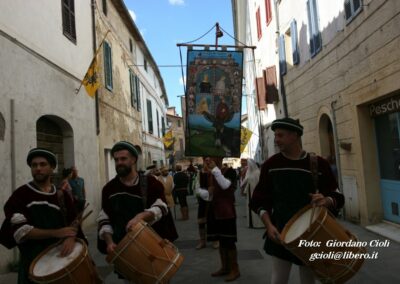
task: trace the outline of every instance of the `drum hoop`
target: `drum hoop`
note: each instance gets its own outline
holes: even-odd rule
[[[281,237],[286,236],[286,235],[289,230],[290,226],[294,224],[302,214],[306,212],[310,209],[312,209],[312,205],[309,204],[304,207],[291,217],[284,227],[281,233]],[[322,214],[324,214],[323,218],[322,216],[322,221],[325,221],[327,217],[328,213],[327,212],[328,210],[324,207],[321,206],[321,211],[318,215],[316,221],[312,223],[309,227],[313,229],[313,234],[312,232],[311,237],[315,235],[316,228],[320,228],[322,224],[318,221],[318,217]],[[298,240],[303,236],[306,231],[290,242],[286,243],[283,239],[282,242],[285,247],[291,247],[290,244],[296,244],[296,248],[297,246]]]
[[[181,255],[178,251],[177,249],[177,253],[173,260],[167,268],[168,269],[165,269],[163,273],[162,273],[160,278],[158,279],[162,280],[166,275],[173,267],[173,266],[177,266],[174,264],[176,264]]]
[[[132,235],[134,236],[129,236],[129,240],[125,242],[121,248],[120,247],[119,249],[117,245],[118,250],[116,253],[115,249],[113,253],[114,256],[110,259],[109,263],[114,263],[115,261],[125,250],[136,238],[146,227],[146,223],[142,222],[137,223],[142,225],[142,226],[137,232]]]
[[[69,275],[78,268],[81,264],[86,258],[88,254],[88,250],[86,245],[85,245],[84,241],[77,237],[76,242],[77,242],[81,243],[83,248],[86,248],[85,252],[83,253],[83,257],[76,263],[72,269],[66,269],[66,267],[63,268],[50,274],[43,276],[37,276],[37,278],[47,278],[52,275],[55,275],[59,273],[64,270],[67,272],[54,279],[51,279],[51,283],[52,282],[59,280],[63,278],[67,275]],[[53,248],[57,246],[60,242],[56,242],[58,243],[52,245],[46,249],[41,253],[39,258],[46,254],[46,252]],[[50,281],[48,280],[35,280],[37,279],[33,280],[38,283],[47,283]],[[32,268],[32,272],[30,268],[30,274],[34,276],[33,273],[33,266]],[[70,263],[71,264],[77,259],[73,259]]]

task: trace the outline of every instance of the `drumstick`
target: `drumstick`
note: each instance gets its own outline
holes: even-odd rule
[[[80,221],[81,225],[85,219],[94,211],[92,210],[90,210],[85,216],[84,215]]]

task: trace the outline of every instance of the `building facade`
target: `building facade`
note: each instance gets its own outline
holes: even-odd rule
[[[399,92],[400,67],[399,63],[400,53],[399,45],[400,41],[398,25],[400,17],[400,2],[393,0],[350,0],[336,1],[304,0],[300,1],[283,0],[275,2],[275,12],[278,16],[278,53],[287,103],[288,115],[299,119],[305,129],[303,145],[306,150],[315,152],[331,160],[338,173],[338,180],[346,200],[344,212],[346,218],[360,223],[364,226],[383,223],[400,223],[399,207],[400,193],[399,170]]]
[[[32,180],[31,172],[26,163],[26,157],[29,150],[35,147],[45,147],[55,152],[59,162],[55,172],[54,182],[59,183],[63,169],[75,165],[85,180],[87,191],[87,199],[92,207],[97,207],[99,182],[97,166],[98,162],[98,154],[95,119],[95,101],[88,96],[84,88],[76,93],[93,56],[92,33],[92,18],[90,1],[67,1],[58,1],[46,0],[38,2],[17,0],[18,1],[1,1],[0,6],[0,83],[1,87],[0,120],[0,153],[2,157],[0,161],[0,180],[3,189],[0,193],[0,208],[16,188]],[[6,271],[8,264],[16,261],[17,253],[0,246],[0,271]],[[94,215],[85,220],[85,225],[94,223]],[[4,219],[3,210],[0,211],[0,220]]]
[[[269,128],[271,123],[276,117],[276,113],[283,115],[283,106],[279,98],[277,88],[279,81],[279,76],[277,76],[278,64],[275,45],[270,44],[276,42],[276,19],[271,6],[266,4],[271,2],[259,0],[239,1],[241,0],[232,0],[232,5],[236,43],[239,46],[244,44],[253,48],[244,48],[244,82],[243,95],[246,99],[248,119],[248,127],[253,133],[247,147],[248,158],[254,158],[257,162],[261,162],[275,153],[275,149],[273,145],[273,134]]]
[[[168,101],[163,81],[158,68],[146,44],[122,0],[102,0],[96,2],[95,8],[96,20],[96,42],[100,45],[99,58],[102,63],[102,70],[100,74],[102,85],[98,92],[99,129],[99,146],[101,183],[104,184],[115,176],[114,164],[111,155],[111,149],[115,142],[122,140],[128,141],[136,145],[142,154],[138,161],[138,169],[144,169],[153,162],[161,165],[165,163],[165,157],[162,138],[165,127],[165,114]]]

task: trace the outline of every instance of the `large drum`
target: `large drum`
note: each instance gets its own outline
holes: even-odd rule
[[[75,246],[71,254],[65,257],[59,257],[62,245],[58,243],[49,247],[38,255],[31,264],[29,270],[30,279],[37,283],[55,283],[60,284],[83,283],[98,283],[101,281],[99,277],[92,261],[88,253],[88,250],[85,242],[80,239],[76,239]]]
[[[106,259],[109,263],[114,264],[115,270],[126,278],[137,283],[144,284],[163,283],[167,283],[177,271],[183,261],[183,257],[175,246],[167,240],[162,238],[149,226],[144,222],[140,222],[127,234],[117,246],[113,253],[109,254]]]
[[[309,205],[302,209],[291,218],[282,231],[281,236],[284,246],[311,268],[319,279],[324,283],[343,283],[349,279],[359,270],[363,263],[363,259],[357,259],[353,254],[366,253],[365,247],[361,246],[357,246],[357,238],[339,224],[325,207],[313,207]]]

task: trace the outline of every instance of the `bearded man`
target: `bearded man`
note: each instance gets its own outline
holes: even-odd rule
[[[98,218],[98,237],[105,242],[105,251],[100,252],[109,254],[114,251],[117,245],[136,224],[142,220],[150,224],[157,222],[169,212],[166,204],[163,185],[152,175],[147,175],[147,185],[145,189],[140,185],[145,181],[140,179],[136,166],[138,157],[138,153],[134,145],[126,141],[119,141],[111,148],[111,153],[114,159],[117,176],[106,184],[102,191],[102,208]]]

